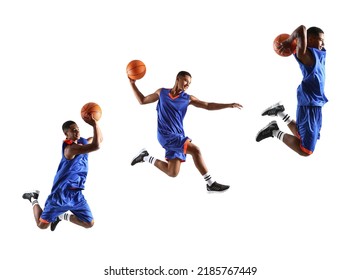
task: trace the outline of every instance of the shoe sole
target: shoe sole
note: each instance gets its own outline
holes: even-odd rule
[[[220,194],[228,191],[230,188],[226,189],[222,191],[215,191],[207,189],[207,193],[210,195]]]
[[[38,190],[30,190],[32,191],[28,191],[23,194],[23,195],[27,193],[36,193],[39,197],[40,191]]]
[[[281,101],[277,102],[279,103],[274,104],[271,106],[267,108],[263,111],[261,115],[264,116],[266,115],[263,115],[265,112],[270,110],[278,106],[279,106],[283,105]]]
[[[209,189],[211,188],[207,187],[207,191],[210,192],[223,192],[229,189],[230,187],[230,185],[227,189],[221,190],[220,191]]]

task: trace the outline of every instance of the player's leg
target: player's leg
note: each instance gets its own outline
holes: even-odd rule
[[[41,229],[46,229],[49,225],[50,224],[45,221],[42,221],[41,218],[40,218],[43,212],[43,211],[39,204],[38,203],[39,191],[37,190],[33,190],[35,191],[28,192],[23,194],[23,199],[25,199],[29,200],[32,205],[34,218],[35,220],[36,225]]]
[[[180,171],[181,161],[180,159],[175,157],[176,158],[169,159],[168,161],[164,161],[160,160],[149,154],[147,150],[146,149],[142,149],[133,159],[131,163],[132,166],[138,163],[147,162],[153,165],[170,177],[176,177]]]
[[[181,164],[181,160],[177,158],[173,158],[175,159],[170,159],[166,162],[158,159],[155,160],[154,165],[156,167],[160,170],[166,174],[171,177],[176,177],[179,173]]]
[[[94,220],[88,221],[84,221],[79,219],[77,216],[70,214],[70,218],[69,221],[75,224],[85,228],[91,228],[94,224]]]
[[[298,153],[303,156],[309,156],[314,152],[317,141],[320,137],[320,132],[322,124],[322,116],[321,107],[317,106],[299,106],[297,110],[297,122],[296,129],[299,140],[299,145],[297,148]]]
[[[302,156],[309,156],[311,153],[306,152],[302,149],[301,144],[301,142],[299,138],[289,134],[285,134],[283,140],[284,144],[297,153]]]
[[[199,147],[192,143],[192,142],[188,141],[186,144],[186,153],[191,155],[193,159],[195,165],[198,170],[203,177],[206,182],[207,190],[212,191],[223,191],[231,187],[227,185],[223,185],[215,181],[209,173],[207,168],[200,150]]]

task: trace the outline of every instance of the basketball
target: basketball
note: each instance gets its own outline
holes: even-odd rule
[[[279,48],[281,43],[282,42],[290,37],[290,35],[285,33],[277,35],[273,42],[273,48],[276,53],[281,56],[286,57],[290,56],[291,54],[295,53],[297,44],[296,40],[293,41],[290,48],[282,49],[280,52]]]
[[[97,103],[93,102],[88,102],[90,103],[86,103],[81,109],[81,116],[83,120],[91,118],[91,114],[97,122],[98,121],[99,121],[102,115],[102,110],[100,106]]]
[[[138,80],[144,77],[144,76],[146,72],[146,67],[144,63],[142,61],[138,60],[133,60],[129,62],[126,68],[127,74],[130,79],[134,80]]]

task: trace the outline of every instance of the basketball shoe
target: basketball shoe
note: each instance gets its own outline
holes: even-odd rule
[[[285,109],[283,105],[282,106],[281,102],[279,102],[269,107],[262,112],[262,116],[268,115],[269,116],[277,116],[277,115],[279,112],[283,112]]]
[[[38,199],[40,191],[38,190],[34,190],[34,191],[26,193],[24,193],[22,197],[24,199],[28,199],[31,203],[31,198]]]
[[[131,163],[132,166],[138,163],[144,162],[143,158],[146,156],[150,155],[149,154],[146,149],[142,149],[133,159]]]
[[[221,184],[216,182],[216,180],[211,186],[207,185],[205,186],[207,186],[207,190],[210,191],[224,191],[228,189],[229,189],[230,186]]]
[[[273,137],[273,134],[272,134],[274,130],[279,130],[279,128],[276,121],[273,121],[269,123],[269,124],[259,131],[256,137],[256,141],[259,142],[266,138]]]

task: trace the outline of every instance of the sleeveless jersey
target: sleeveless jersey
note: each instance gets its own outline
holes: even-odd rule
[[[72,141],[64,140],[62,147],[62,157],[59,165],[53,182],[52,193],[60,190],[61,189],[84,189],[87,175],[88,171],[88,154],[77,154],[74,158],[70,160],[65,158],[64,154],[64,150],[66,146],[73,143]],[[88,143],[87,139],[81,137],[77,142],[79,144],[84,145]]]
[[[164,147],[171,143],[177,139],[182,139],[186,138],[185,133],[183,127],[183,120],[186,114],[187,110],[190,100],[190,95],[184,92],[174,98],[170,94],[171,89],[167,89],[163,88],[160,92],[158,101],[156,109],[158,115],[157,132],[159,143]]]
[[[314,56],[315,60],[315,64],[310,67],[305,65],[294,55],[299,64],[301,70],[303,75],[303,79],[297,90],[297,94],[298,106],[323,106],[328,100],[325,95],[324,91],[325,79],[325,65],[326,51],[313,48],[308,48]]]

